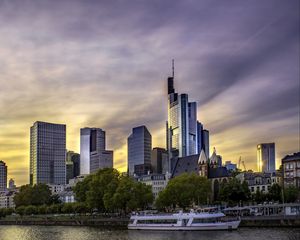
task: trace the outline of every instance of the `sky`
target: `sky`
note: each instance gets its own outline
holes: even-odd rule
[[[108,149],[114,149],[114,166],[121,171],[127,170],[127,138],[134,126],[146,125],[152,135],[153,147],[165,147],[165,122],[167,118],[167,78],[171,73],[171,59],[175,58],[175,87],[177,92],[189,94],[189,100],[198,103],[198,118],[210,132],[210,152],[215,147],[218,154],[222,155],[224,161],[230,160],[236,163],[241,155],[248,169],[256,170],[256,144],[275,141],[277,168],[283,156],[300,150],[299,133],[300,124],[299,21],[299,0],[264,0],[240,1],[202,0],[166,0],[162,1],[150,0],[81,0],[0,0],[0,157],[8,166],[8,177],[15,179],[17,185],[29,183],[29,129],[35,121],[42,121],[67,124],[67,149],[80,152],[80,127],[99,127],[106,131]]]

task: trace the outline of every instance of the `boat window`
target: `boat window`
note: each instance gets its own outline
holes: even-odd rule
[[[177,223],[177,219],[154,219],[156,220],[152,219],[154,220],[139,220],[138,219],[137,224],[175,224]]]
[[[192,223],[216,223],[217,221],[217,219],[215,218],[194,218]]]

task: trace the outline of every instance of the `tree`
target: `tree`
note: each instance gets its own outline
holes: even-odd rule
[[[268,200],[277,201],[281,201],[282,199],[282,189],[279,184],[276,183],[271,186],[267,195]]]
[[[193,204],[205,204],[209,198],[211,194],[211,185],[210,181],[205,178],[199,176],[195,174],[184,173],[179,176],[174,178],[170,180],[167,186],[163,191],[159,193],[157,200],[156,198],[155,206],[160,209],[165,208],[170,208],[168,207],[174,208],[178,206],[185,209]]]
[[[219,197],[221,201],[224,201],[230,204],[230,205],[233,204],[239,203],[241,201],[245,201],[249,200],[251,195],[248,186],[247,182],[245,180],[242,184],[238,179],[234,178],[231,178],[228,182],[222,182],[220,189],[220,192]]]
[[[63,205],[61,209],[61,212],[64,213],[73,213],[74,211],[74,206],[73,205],[75,204],[71,203],[67,203],[63,204]]]
[[[137,182],[133,179],[126,176],[121,177],[117,188],[110,203],[107,198],[105,201],[106,208],[111,209],[109,210],[118,209],[123,211],[126,213],[135,210],[140,209],[144,209],[153,202],[153,196],[151,187],[139,182]]]
[[[51,192],[49,188],[46,184],[37,184],[35,185],[25,185],[20,188],[20,192],[15,195],[14,197],[14,201],[16,205],[16,207],[23,206],[27,206],[32,205],[37,206],[45,204],[50,204],[51,202]]]
[[[260,203],[266,201],[267,198],[267,194],[266,194],[259,190],[258,189],[252,197],[255,202]]]
[[[28,215],[37,214],[38,212],[38,211],[37,207],[32,205],[29,205],[25,207],[24,211],[24,215]]]
[[[93,175],[91,180],[88,186],[88,190],[86,193],[86,202],[89,207],[98,209],[98,211],[105,211],[104,201],[104,197],[106,194],[106,198],[112,198],[112,196],[118,186],[119,179],[119,173],[117,170],[110,168],[100,169],[95,175]]]
[[[284,201],[288,203],[295,202],[297,199],[299,195],[299,191],[297,187],[293,186],[290,186],[284,189]]]
[[[89,185],[92,179],[93,175],[87,175],[89,176],[85,177],[83,181],[77,183],[73,190],[75,194],[76,200],[80,202],[85,202],[86,200],[86,196],[87,192],[89,189]]]

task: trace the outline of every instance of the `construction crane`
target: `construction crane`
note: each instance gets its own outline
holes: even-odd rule
[[[241,163],[245,172],[246,171],[247,171],[245,163],[241,158],[241,155],[239,158],[238,164],[238,168],[241,169]]]

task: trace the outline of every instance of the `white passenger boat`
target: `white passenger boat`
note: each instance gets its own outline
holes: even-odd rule
[[[187,213],[183,213],[182,212],[175,214],[166,214],[144,215],[132,215],[130,219],[130,223],[128,225],[128,229],[133,230],[230,230],[237,229],[240,223],[240,219],[230,220],[226,220],[224,213],[193,213],[195,212]]]

